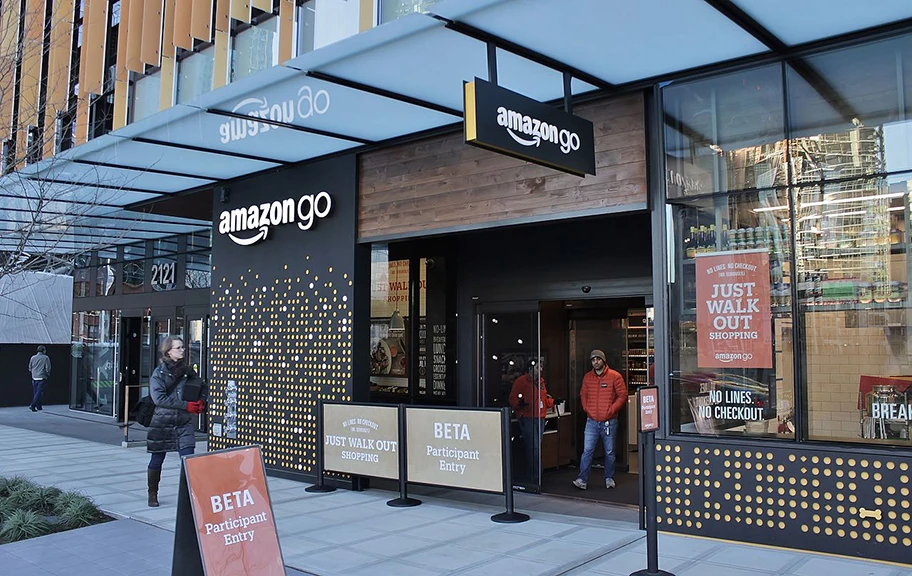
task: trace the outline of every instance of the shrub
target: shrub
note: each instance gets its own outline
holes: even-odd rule
[[[33,511],[20,509],[12,513],[3,524],[3,528],[0,531],[0,543],[8,543],[46,535],[52,533],[52,527],[45,517]]]
[[[7,498],[11,493],[24,486],[38,486],[27,478],[20,476],[14,476],[12,477],[0,477],[0,498]]]
[[[59,512],[57,519],[56,526],[57,530],[68,530],[92,525],[98,523],[105,518],[94,505],[89,500],[81,501],[75,500],[68,506]]]
[[[66,510],[78,507],[82,507],[87,505],[94,508],[94,505],[88,497],[76,492],[62,492],[55,498],[51,512],[57,516],[61,516]]]
[[[14,506],[12,502],[5,498],[0,498],[0,525],[14,512],[18,509]]]

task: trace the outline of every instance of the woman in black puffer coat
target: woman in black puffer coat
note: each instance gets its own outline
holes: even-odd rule
[[[184,344],[182,339],[174,337],[166,337],[160,348],[162,363],[155,369],[150,378],[150,395],[155,404],[155,410],[147,434],[147,451],[152,454],[147,472],[148,480],[148,506],[158,507],[158,491],[164,459],[167,453],[176,451],[182,456],[193,455],[195,446],[195,428],[193,422],[193,415],[202,413],[204,409],[204,396],[199,401],[189,402],[182,400],[184,386],[189,380],[198,378],[184,360]]]

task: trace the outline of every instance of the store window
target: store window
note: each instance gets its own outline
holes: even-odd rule
[[[728,74],[720,77],[681,84],[672,84],[663,91],[665,118],[665,146],[667,194],[669,198],[701,195],[710,193],[765,188],[786,183],[784,101],[781,66],[777,64]]]
[[[193,233],[187,236],[187,251],[191,252],[199,250],[209,250],[211,247],[211,229]]]
[[[381,0],[380,7],[381,24],[398,19],[413,13],[424,13],[429,11],[430,7],[439,2],[441,0]]]
[[[115,294],[115,264],[113,262],[96,267],[95,296],[109,296]]]
[[[211,257],[210,253],[202,253],[198,254],[187,254],[186,259],[185,278],[184,287],[190,289],[209,288],[211,284]]]
[[[153,114],[158,112],[161,108],[160,104],[161,72],[158,71],[154,73],[138,79],[133,85],[131,110],[132,122],[136,122]]]
[[[231,55],[231,82],[251,76],[258,72],[272,67],[278,63],[279,44],[278,39],[278,17],[272,17],[240,32],[234,37]]]
[[[178,65],[177,96],[175,101],[179,104],[183,104],[212,90],[212,86],[214,71],[214,46],[210,46],[195,53],[190,54],[180,60]]]
[[[119,370],[118,335],[120,320],[120,311],[101,311],[73,312],[71,356],[73,360],[73,368],[71,376],[71,408],[113,415],[115,407],[115,390]]]
[[[912,36],[905,36],[817,55],[807,59],[665,88],[667,188],[674,234],[669,271],[671,294],[673,432],[709,434],[744,433],[827,441],[899,445],[912,444],[912,358],[909,353],[910,216],[909,195],[912,190],[912,131],[907,120],[912,112],[907,94],[912,87]],[[785,145],[774,127],[783,117],[770,106],[752,107],[751,90],[761,93],[774,68],[786,73],[787,127]],[[703,114],[712,118],[709,128],[737,127],[751,138],[730,140],[728,146],[700,146],[706,140],[694,126]],[[741,115],[718,115],[719,84],[734,91],[732,79],[741,77]],[[750,410],[731,409],[729,399],[754,401],[764,422],[701,422],[701,414],[716,417],[751,416]],[[739,362],[750,362],[742,370],[731,367]],[[734,395],[724,390],[741,387]]]
[[[386,245],[372,248],[371,278],[371,392],[374,399],[394,401],[418,400],[451,401],[455,399],[455,318],[450,318],[446,311],[454,309],[453,291],[449,289],[446,257],[391,259]],[[418,270],[418,288],[417,293],[410,288],[412,265]],[[418,316],[413,332],[413,309],[417,298]]]
[[[793,328],[790,295],[789,235],[787,192],[770,190],[761,192],[705,197],[673,205],[675,270],[672,285],[671,395],[673,431],[686,433],[794,438],[795,383],[792,352]]]

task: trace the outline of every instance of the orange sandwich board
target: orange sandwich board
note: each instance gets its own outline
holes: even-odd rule
[[[172,570],[172,576],[285,576],[285,570],[268,489],[260,446],[249,446],[184,457],[179,491]]]

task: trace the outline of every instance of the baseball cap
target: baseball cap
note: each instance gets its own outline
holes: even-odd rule
[[[603,360],[604,361],[606,361],[606,357],[603,351],[596,349],[590,353],[590,360],[597,357]]]

